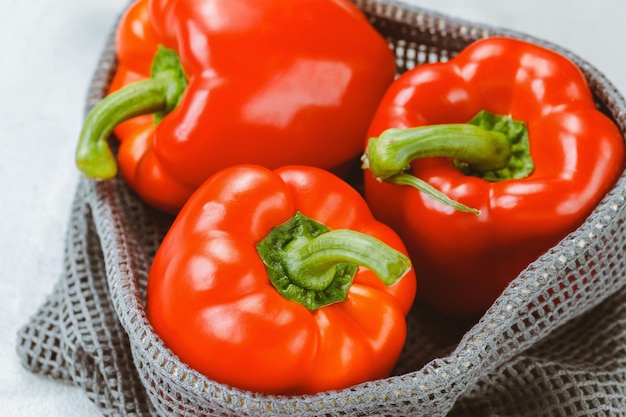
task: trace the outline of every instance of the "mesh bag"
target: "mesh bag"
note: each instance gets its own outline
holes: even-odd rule
[[[266,396],[235,389],[208,379],[181,363],[150,329],[143,307],[147,276],[151,260],[172,219],[145,206],[120,179],[98,182],[81,179],[77,188],[67,233],[64,272],[49,299],[19,331],[16,348],[23,365],[33,372],[73,384],[83,389],[104,415],[129,416],[429,416],[626,416],[626,335],[625,194],[626,178],[624,174],[583,225],[526,268],[479,320],[449,319],[416,302],[408,318],[409,334],[403,353],[392,376],[342,390],[301,397]],[[599,107],[614,119],[622,132],[626,132],[624,99],[603,75],[585,61],[558,47],[522,34],[439,15],[419,8],[376,0],[355,0],[394,48],[400,72],[425,62],[446,61],[474,40],[491,35],[504,35],[529,40],[560,52],[578,64],[589,81]],[[103,96],[116,66],[111,36],[90,86],[87,109]]]

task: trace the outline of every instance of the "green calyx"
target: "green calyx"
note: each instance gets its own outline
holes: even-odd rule
[[[455,167],[465,174],[478,177],[490,182],[524,178],[534,171],[534,164],[530,152],[527,128],[523,122],[514,120],[508,116],[496,115],[486,111],[480,111],[469,123],[435,125],[404,129],[388,129],[376,138],[371,138],[362,157],[362,165],[364,169],[369,169],[372,175],[380,181],[412,186],[443,203],[461,211],[479,214],[478,210],[466,206],[451,199],[424,181],[407,173],[411,162],[416,159],[431,157],[447,157],[454,160]]]
[[[117,166],[115,158],[107,142],[109,136],[115,127],[125,121],[138,116],[148,114],[154,114],[157,123],[178,105],[187,86],[187,82],[178,55],[174,51],[160,46],[154,59],[151,70],[151,78],[128,85],[104,98],[94,106],[87,116],[80,134],[76,150],[76,165],[87,178],[106,179],[114,177],[117,172]]]
[[[530,150],[527,127],[523,122],[515,120],[508,116],[496,115],[486,111],[481,111],[478,115],[473,118],[469,123],[490,132],[500,132],[506,137],[510,150],[510,156],[506,164],[502,167],[497,167],[493,169],[483,168],[476,164],[472,164],[461,160],[457,158],[454,165],[460,170],[467,175],[475,176],[491,182],[501,181],[509,179],[516,179],[525,178],[533,172],[534,168],[534,164],[530,154]]]
[[[410,270],[411,264],[406,256],[371,236],[350,230],[332,230],[298,212],[288,221],[272,229],[264,239],[257,244],[257,251],[266,267],[270,281],[280,294],[287,299],[297,302],[312,311],[331,304],[345,300],[359,265],[369,268],[387,285],[392,285]]]

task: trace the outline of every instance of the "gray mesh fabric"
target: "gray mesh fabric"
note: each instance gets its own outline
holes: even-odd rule
[[[147,273],[153,254],[172,219],[147,208],[119,179],[101,182],[80,179],[67,232],[64,272],[50,298],[18,333],[17,350],[24,366],[33,372],[80,386],[106,416],[289,416],[626,416],[626,336],[625,193],[626,179],[624,175],[584,224],[522,272],[482,317],[470,321],[445,318],[417,302],[408,319],[410,336],[392,377],[338,391],[300,397],[266,396],[234,389],[205,378],[179,361],[151,330],[143,309]],[[569,56],[584,71],[599,105],[626,132],[624,99],[594,67],[563,49],[525,35],[451,18],[397,3],[369,0],[355,0],[394,48],[400,71],[425,62],[447,60],[475,39],[491,35],[506,35],[534,41]],[[89,90],[88,108],[103,95],[115,68],[114,48],[109,40]]]

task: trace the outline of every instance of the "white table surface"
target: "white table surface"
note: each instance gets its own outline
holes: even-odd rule
[[[98,57],[114,22],[127,4],[127,0],[2,0],[0,6],[0,187],[2,202],[0,206],[0,328],[3,335],[0,341],[0,413],[4,416],[88,417],[101,415],[80,390],[29,373],[21,367],[15,351],[16,331],[36,310],[51,291],[61,272],[64,236],[75,185],[79,175],[73,164],[74,145],[81,126],[86,90]],[[434,10],[463,18],[519,30],[545,39],[570,49],[599,68],[622,92],[626,92],[626,23],[626,2],[622,0],[528,0],[515,2],[499,0],[404,0]]]

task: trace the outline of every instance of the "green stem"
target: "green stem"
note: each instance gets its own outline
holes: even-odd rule
[[[460,160],[480,170],[489,170],[505,167],[511,155],[511,148],[505,135],[499,132],[491,132],[477,126],[468,124],[450,124],[448,125],[438,125],[404,129],[389,129],[383,132],[380,137],[370,139],[366,150],[364,163],[376,178],[383,180],[393,176],[406,169],[413,160],[421,158],[434,157],[446,157]]]
[[[164,109],[165,103],[164,85],[166,81],[159,79],[150,79],[132,84],[114,93],[107,96],[102,100],[91,110],[86,119],[81,132],[76,150],[76,164],[87,178],[107,179],[114,177],[118,171],[115,157],[109,147],[107,140],[114,128],[119,124],[127,120],[140,115],[155,113]]]
[[[425,181],[412,175],[404,173],[399,173],[386,179],[387,182],[399,185],[405,185],[412,186],[428,196],[449,206],[458,211],[476,214],[476,215],[481,214],[479,210],[475,209],[451,199],[449,196],[441,192]]]
[[[114,177],[117,172],[117,166],[115,158],[108,144],[108,137],[116,126],[125,121],[138,116],[148,114],[154,114],[158,117],[169,112],[176,107],[186,87],[186,82],[177,55],[173,51],[160,47],[154,59],[151,78],[128,85],[104,98],[94,106],[87,116],[80,134],[76,150],[76,165],[87,178],[106,179]]]
[[[406,256],[371,236],[351,230],[332,230],[297,212],[289,221],[276,227],[256,246],[261,258],[267,267],[270,280],[277,290],[287,299],[298,302],[311,310],[345,300],[359,264],[373,271],[385,285],[392,285],[410,270],[411,264]]]
[[[388,129],[376,138],[371,138],[362,157],[363,168],[368,169],[377,180],[412,186],[441,202],[458,210],[478,214],[478,210],[466,206],[455,201],[425,182],[405,172],[413,161],[420,158],[437,157],[445,157],[453,159],[457,168],[466,174],[480,177],[488,181],[497,181],[515,178],[522,178],[530,174],[534,168],[529,149],[527,129],[524,124],[505,116],[494,115],[483,110],[467,124],[445,124],[403,129]]]
[[[318,281],[317,277],[324,277],[324,273],[332,270],[340,262],[352,263],[363,266],[373,271],[385,285],[390,285],[407,272],[408,264],[406,257],[397,251],[391,249],[380,241],[368,235],[350,230],[331,230],[297,247],[293,247],[286,253],[285,266],[287,272],[292,278],[293,283],[312,289],[322,289],[331,284],[327,278]]]

